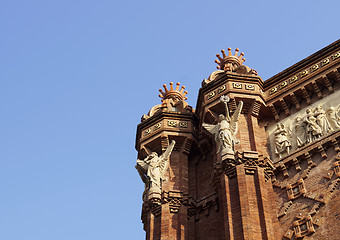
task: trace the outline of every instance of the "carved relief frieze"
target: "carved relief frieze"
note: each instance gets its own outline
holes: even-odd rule
[[[268,90],[269,95],[273,95],[273,94],[278,92],[283,89],[290,84],[292,84],[306,77],[312,73],[319,71],[331,62],[338,60],[340,57],[340,51],[336,53],[331,55],[325,58],[319,62],[310,66],[293,76],[281,82],[275,86]]]
[[[314,142],[340,129],[340,93],[335,92],[327,97],[309,106],[308,108],[302,109],[296,113],[282,120],[275,125],[271,125],[268,129],[272,158],[278,160],[301,148]],[[322,146],[319,153],[323,152]]]

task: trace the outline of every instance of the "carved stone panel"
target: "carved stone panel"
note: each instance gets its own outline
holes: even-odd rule
[[[315,140],[320,139],[340,129],[340,92],[336,92],[311,105],[286,118],[279,122],[268,127],[268,131],[271,155],[274,162],[307,145],[312,144]]]

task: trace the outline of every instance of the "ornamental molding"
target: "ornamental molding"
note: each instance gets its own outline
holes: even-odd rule
[[[197,131],[198,119],[196,115],[192,113],[177,113],[175,112],[171,113],[163,112],[154,117],[149,118],[141,123],[137,126],[136,141],[135,147],[139,153],[145,155],[145,153],[142,153],[143,149],[146,148],[154,142],[159,138],[164,136],[168,136],[175,135],[181,137],[190,137],[197,138],[198,134]],[[154,149],[153,151],[158,151],[158,149]],[[159,145],[159,143],[155,143],[155,145]]]
[[[146,221],[148,214],[152,214],[156,217],[160,216],[162,212],[162,208],[165,204],[169,206],[169,212],[173,214],[179,213],[181,207],[186,207],[187,213],[189,218],[194,217],[195,221],[199,221],[203,216],[208,217],[211,211],[219,211],[219,200],[216,192],[200,200],[196,200],[192,197],[180,191],[169,191],[167,192],[163,192],[161,198],[153,198],[143,203],[142,210],[142,216],[141,216],[143,223]]]
[[[269,99],[276,96],[287,88],[303,81],[317,74],[318,74],[328,66],[332,65],[340,60],[340,52],[336,52],[336,53],[331,54],[315,63],[308,66],[284,80],[281,81],[274,86],[264,92]]]
[[[213,103],[217,100],[223,95],[229,94],[230,99],[234,97],[231,95],[240,96],[245,93],[249,94],[258,101],[264,102],[263,89],[263,80],[258,76],[237,74],[232,72],[222,73],[220,72],[214,81],[212,81],[200,88],[197,103],[196,109],[196,113],[199,117],[203,114],[203,110],[209,105]]]
[[[271,113],[274,118],[276,122],[290,116],[300,110],[307,105],[310,105],[326,97],[335,92],[339,89],[340,81],[340,58],[337,58],[334,62],[324,67],[322,71],[318,72],[318,71],[312,73],[308,75],[300,81],[296,81],[290,85],[288,84],[289,80],[279,84],[278,87],[273,88],[272,91],[279,91],[276,89],[283,88],[279,93],[268,96],[268,93],[266,93],[266,103]]]
[[[220,177],[224,174],[231,178],[236,177],[236,166],[243,165],[245,170],[245,174],[253,175],[258,171],[258,167],[264,169],[265,178],[267,182],[271,177],[275,168],[271,160],[267,156],[260,155],[256,152],[250,151],[245,151],[241,152],[237,150],[234,155],[230,154],[226,154],[221,156],[222,161],[215,163],[214,167],[214,171],[213,182],[215,186],[218,186],[219,181]]]

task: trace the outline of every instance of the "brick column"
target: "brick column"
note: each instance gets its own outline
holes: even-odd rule
[[[276,224],[274,219],[275,215],[270,198],[273,191],[272,186],[266,175],[264,168],[254,164],[258,159],[253,156],[253,159],[247,157],[247,153],[242,153],[242,158],[236,155],[236,161],[234,158],[235,167],[228,167],[228,161],[230,163],[233,159],[229,156],[222,156],[222,161],[225,167],[225,172],[220,177],[220,181],[219,194],[221,199],[222,209],[225,221],[224,223],[225,229],[225,239],[238,240],[242,239],[249,240],[256,240],[261,239],[272,240],[276,240],[275,232]]]
[[[142,219],[147,240],[157,240],[188,239],[188,224],[187,207],[189,191],[188,178],[188,167],[189,155],[192,144],[195,140],[195,135],[197,120],[193,114],[170,113],[163,113],[140,124],[137,130],[137,149],[139,149],[140,159],[153,152],[157,152],[159,156],[164,153],[173,139],[176,143],[168,160],[169,166],[165,173],[166,180],[161,182],[161,193],[148,193],[147,198],[143,204]]]

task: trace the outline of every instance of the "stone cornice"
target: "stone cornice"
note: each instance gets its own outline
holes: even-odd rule
[[[142,139],[143,141],[148,139],[141,135],[147,130],[150,130],[150,137],[154,136],[154,132],[161,132],[165,130],[169,130],[170,129],[165,129],[163,125],[158,124],[165,119],[172,120],[174,120],[173,125],[176,124],[176,126],[172,126],[177,128],[177,123],[179,128],[177,129],[178,128],[171,129],[172,131],[181,132],[180,128],[181,129],[185,132],[189,132],[194,133],[194,131],[190,131],[186,130],[188,127],[188,122],[191,122],[193,125],[192,129],[197,127],[198,121],[198,120],[195,114],[191,113],[190,114],[186,113],[170,112],[163,112],[161,113],[143,121],[142,123],[138,124],[137,128],[136,135],[135,147],[137,151],[139,150],[141,142]],[[183,126],[182,124],[181,126],[182,122],[183,120]]]
[[[332,53],[320,59],[316,62],[310,64],[295,72],[287,78],[279,79],[275,82],[275,84],[270,87],[265,88],[265,94],[266,102],[270,102],[274,99],[282,97],[282,95],[286,95],[286,93],[290,91],[294,91],[294,89],[298,88],[303,85],[307,85],[311,81],[315,81],[322,77],[323,78],[327,78],[327,75],[332,71],[337,70],[333,68],[339,67],[340,59],[340,52],[338,48],[338,51]]]
[[[340,39],[322,49],[306,58],[302,60],[281,72],[275,75],[264,82],[264,88],[267,89],[273,86],[283,79],[288,77],[296,72],[302,71],[303,69],[304,68],[316,61],[320,60],[324,57],[340,48]]]
[[[202,107],[212,101],[215,101],[212,99],[218,99],[220,95],[223,95],[231,93],[237,95],[238,93],[243,94],[245,93],[250,95],[259,96],[264,102],[264,97],[262,96],[263,88],[263,80],[258,76],[242,74],[232,73],[221,73],[218,77],[211,82],[204,86],[205,87],[200,88],[196,106],[196,115],[201,117],[202,112]],[[207,99],[208,94],[212,94],[211,98]],[[255,85],[257,87],[255,90]]]

